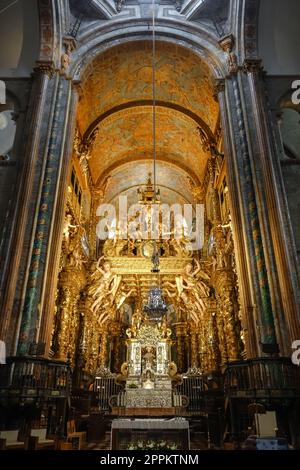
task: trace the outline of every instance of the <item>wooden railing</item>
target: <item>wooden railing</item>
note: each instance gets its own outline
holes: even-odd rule
[[[61,396],[59,397],[69,396],[71,385],[71,370],[70,365],[64,362],[41,358],[16,356],[7,358],[7,364],[0,366],[0,392],[1,396],[20,396],[24,397],[28,396],[32,397],[39,396]]]
[[[229,363],[224,373],[224,390],[225,394],[234,394],[237,392],[244,392],[248,395],[254,394],[258,392],[263,394],[264,390],[267,396],[272,391],[280,391],[281,394],[290,393],[300,394],[300,368],[292,364],[290,358],[262,358],[247,360],[241,362]]]

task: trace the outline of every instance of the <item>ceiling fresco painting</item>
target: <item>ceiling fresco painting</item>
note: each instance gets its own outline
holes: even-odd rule
[[[150,42],[136,42],[116,47],[97,57],[90,67],[88,76],[83,87],[83,94],[79,106],[79,126],[82,133],[102,114],[115,107],[136,100],[152,99],[152,47]],[[197,55],[181,47],[159,42],[156,45],[156,99],[179,105],[193,112],[203,119],[213,132],[218,118],[218,106],[213,97],[212,84],[208,67]]]
[[[94,147],[93,157],[90,161],[90,168],[93,179],[95,183],[107,169],[111,166],[113,161],[123,162],[130,158],[139,159],[152,156],[153,150],[152,115],[152,109],[149,105],[129,109],[115,113],[98,125],[99,130]],[[202,149],[196,123],[185,115],[172,109],[157,107],[157,125],[156,129],[157,149],[157,155],[158,159],[165,156],[173,162],[188,168],[201,179],[205,168],[206,156]]]
[[[82,83],[77,118],[78,129],[81,136],[87,137],[97,128],[94,143],[88,163],[94,187],[100,188],[109,179],[105,194],[105,201],[117,204],[119,194],[127,195],[130,204],[136,201],[136,189],[145,183],[149,174],[153,169],[153,127],[152,46],[151,41],[138,41],[117,46],[98,56],[87,69]],[[207,135],[212,136],[218,127],[219,119],[219,108],[213,93],[213,84],[208,66],[197,56],[189,50],[166,43],[156,42],[156,68],[155,72],[156,94],[156,138],[157,184],[160,189],[163,202],[172,204],[178,202],[182,204],[193,201],[191,187],[200,187],[206,170],[208,155],[201,143],[198,127],[202,128]]]
[[[137,202],[137,189],[145,185],[148,173],[153,173],[153,162],[149,160],[148,162],[142,161],[138,162],[138,171],[136,171],[137,166],[137,162],[133,162],[121,165],[111,172],[105,195],[105,200],[112,203],[118,207],[118,195],[128,196],[128,204],[130,205]],[[188,174],[179,168],[166,162],[157,161],[157,185],[160,187],[161,199],[164,203],[171,205],[175,203],[184,204],[193,202],[193,197],[188,184]]]

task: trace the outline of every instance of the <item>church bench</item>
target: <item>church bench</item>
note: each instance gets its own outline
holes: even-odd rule
[[[33,447],[37,449],[41,449],[51,447],[55,447],[55,440],[53,439],[48,439],[46,436],[47,432],[47,428],[42,428],[38,429],[31,429],[31,433],[30,435],[32,444],[33,442]]]
[[[68,443],[72,443],[73,439],[78,440],[78,450],[81,450],[85,444],[86,440],[86,432],[84,431],[80,432],[76,431],[75,420],[71,420],[67,422],[67,441]]]
[[[18,440],[18,436],[19,430],[10,430],[6,431],[0,431],[0,449],[4,450],[5,449],[15,449],[13,450],[20,449],[24,449],[25,447],[25,443],[24,441],[20,441]]]

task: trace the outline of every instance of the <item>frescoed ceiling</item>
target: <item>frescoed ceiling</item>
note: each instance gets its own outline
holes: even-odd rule
[[[113,48],[97,57],[90,67],[79,106],[78,122],[82,133],[104,113],[118,106],[137,100],[152,100],[152,43],[147,41],[126,44]],[[156,99],[190,110],[200,118],[214,131],[218,117],[218,106],[213,97],[212,83],[207,65],[195,54],[179,46],[157,42],[156,47]]]
[[[117,46],[97,56],[86,72],[81,88],[77,120],[81,136],[88,136],[97,126],[99,130],[96,138],[89,164],[93,184],[100,187],[108,176],[114,176],[111,180],[116,182],[114,192],[108,189],[105,200],[112,200],[121,192],[136,194],[136,186],[145,183],[153,157],[152,106],[153,91],[152,86],[152,41],[140,41]],[[182,198],[182,202],[193,200],[185,181],[190,177],[195,185],[199,185],[203,179],[207,162],[208,155],[202,148],[197,127],[201,127],[207,135],[213,135],[218,125],[219,117],[219,109],[213,95],[212,79],[207,65],[191,51],[173,44],[157,42],[156,47],[156,154],[158,163],[157,182],[166,198],[173,202]]]
[[[151,106],[142,106],[121,111],[102,121],[99,125],[99,132],[94,147],[93,157],[90,161],[90,169],[95,184],[100,175],[107,172],[116,165],[133,160],[137,161],[152,158],[153,152],[152,111]],[[175,163],[180,167],[189,171],[201,179],[205,170],[206,156],[202,149],[196,124],[193,120],[182,113],[168,108],[156,107],[156,140],[157,158]]]
[[[127,196],[129,205],[136,203],[138,199],[137,193],[137,189],[145,186],[149,173],[153,174],[153,162],[150,160],[138,162],[138,171],[136,171],[136,162],[125,163],[115,168],[110,174],[106,191],[106,201],[114,204],[118,207],[118,195]],[[176,203],[180,204],[193,203],[193,197],[186,172],[182,170],[175,165],[165,162],[158,161],[156,166],[157,176],[157,185],[160,189],[161,201],[171,205]]]

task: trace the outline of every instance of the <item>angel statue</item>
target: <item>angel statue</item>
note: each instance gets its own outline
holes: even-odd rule
[[[100,266],[103,256],[97,262],[96,270],[91,277],[94,278],[99,272],[101,275],[99,281],[94,283],[96,284],[90,288],[90,292],[95,300],[94,301],[91,307],[93,314],[101,308],[107,307],[112,304],[114,300],[121,282],[121,275],[113,274],[111,270],[111,266],[109,262],[104,262],[103,267]]]
[[[191,309],[191,314],[194,318],[193,319],[197,322],[198,315],[195,312],[195,306],[200,314],[205,309],[205,305],[203,299],[209,296],[209,287],[206,283],[210,278],[202,271],[199,262],[195,258],[195,262],[197,266],[195,270],[193,270],[193,266],[189,263],[187,264],[183,273],[175,278],[176,283],[175,285],[169,282],[165,283],[165,286],[171,287],[173,289],[177,289],[177,297],[183,301],[185,305]],[[167,291],[169,296],[174,297],[176,294],[172,294]]]
[[[126,288],[122,286],[121,286],[118,293],[116,297],[116,310],[119,310],[127,298],[134,293],[134,289],[133,288],[128,291],[126,291]]]
[[[206,283],[206,282],[210,280],[209,276],[203,271],[202,271],[198,260],[195,258],[196,268],[193,272],[192,264],[188,263],[185,268],[185,273],[183,276],[183,278],[190,287],[196,289],[195,293],[198,300],[202,297],[207,297],[209,294],[209,288]]]
[[[177,289],[177,291],[173,292],[171,292],[167,289],[165,287],[166,294],[167,292],[168,297],[172,298],[176,297],[176,300],[180,309],[183,310],[181,304],[181,300],[187,311],[188,309],[189,314],[196,325],[199,323],[199,309],[201,312],[201,307],[181,288],[179,282],[177,284],[177,278],[176,280],[176,284],[174,285],[168,282],[164,285],[168,285],[173,288]]]

